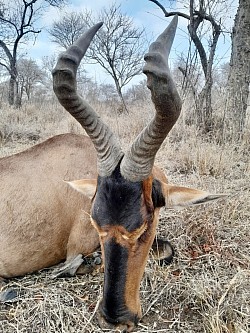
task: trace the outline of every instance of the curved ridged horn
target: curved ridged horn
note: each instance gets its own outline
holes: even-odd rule
[[[172,21],[163,33],[150,46],[149,51],[144,58],[146,62],[143,71],[147,76],[147,85],[151,92],[151,97],[155,106],[156,112],[154,117],[148,125],[139,135],[135,140],[131,147],[126,153],[121,164],[121,172],[124,177],[131,181],[141,181],[149,176],[153,167],[155,156],[165,138],[175,123],[179,116],[181,109],[181,100],[178,93],[170,73],[168,62],[169,53],[174,39],[178,21],[178,16],[175,16]]]
[[[100,118],[87,102],[82,99],[77,93],[76,73],[78,67],[92,40],[96,33],[103,23],[98,23],[81,36],[78,40],[63,53],[59,57],[56,66],[52,72],[53,78],[53,89],[60,103],[83,127],[91,139],[97,152],[98,168],[99,175],[104,176],[109,176],[115,168],[123,155],[121,148],[115,136],[106,124],[104,124]]]

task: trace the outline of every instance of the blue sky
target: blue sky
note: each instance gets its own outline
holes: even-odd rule
[[[115,0],[71,0],[69,5],[60,10],[52,8],[41,18],[40,25],[44,27],[42,33],[38,35],[35,44],[32,41],[28,46],[29,57],[33,58],[40,62],[42,57],[57,53],[60,51],[55,44],[51,42],[45,29],[50,27],[54,20],[60,17],[63,13],[71,11],[79,11],[87,9],[92,11],[93,13],[97,12],[103,7],[113,3]],[[121,3],[121,9],[123,13],[133,18],[134,24],[139,27],[145,27],[149,36],[156,36],[164,30],[172,18],[165,18],[162,11],[153,3],[148,0],[122,0],[115,3]],[[172,48],[171,58],[173,59],[182,53],[187,54],[189,42],[187,31],[187,20],[180,18],[177,32],[174,44]],[[227,30],[231,29],[239,0],[227,0],[231,5],[227,8],[223,5],[217,9],[224,25]],[[223,34],[220,39],[218,49],[216,63],[225,62],[229,60],[230,56],[230,34]],[[169,11],[174,10],[186,11],[188,13],[187,9],[183,8],[183,0],[160,0],[161,4]],[[93,64],[92,67],[87,66],[87,71],[97,79],[103,82],[110,81],[105,76],[102,70]],[[218,1],[212,1],[215,3]]]

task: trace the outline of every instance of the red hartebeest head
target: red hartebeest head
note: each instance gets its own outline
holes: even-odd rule
[[[91,28],[60,56],[57,65],[53,72],[54,82],[54,90],[60,102],[78,121],[83,127],[91,139],[97,152],[98,168],[98,175],[97,186],[86,180],[72,182],[71,186],[88,195],[93,195],[91,214],[92,224],[99,234],[104,264],[104,276],[103,299],[100,305],[100,312],[105,321],[115,325],[124,325],[126,331],[131,331],[141,316],[141,310],[139,296],[139,288],[149,251],[155,236],[159,210],[163,206],[169,207],[200,203],[217,198],[217,196],[209,196],[206,192],[181,188],[176,188],[165,183],[155,176],[154,162],[155,156],[163,141],[175,123],[179,116],[181,108],[181,101],[168,67],[168,57],[177,26],[177,17],[175,17],[167,28],[150,47],[148,52],[145,56],[146,63],[143,71],[147,76],[147,82],[156,111],[154,118],[137,137],[128,151],[124,153],[121,148],[119,142],[109,128],[102,121],[91,107],[76,93],[76,71],[92,39],[103,23],[100,23]]]

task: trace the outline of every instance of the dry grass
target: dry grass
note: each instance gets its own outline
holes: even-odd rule
[[[236,145],[225,143],[221,145],[216,144],[216,140],[208,142],[199,136],[192,127],[184,127],[181,119],[157,155],[157,161],[169,176],[170,181],[184,185],[202,188],[214,192],[222,192],[230,194],[227,198],[209,205],[177,211],[162,211],[158,230],[159,237],[165,237],[174,245],[176,253],[173,263],[167,267],[160,267],[154,259],[150,256],[141,286],[142,307],[144,316],[135,332],[232,333],[246,333],[250,331],[250,235],[249,231],[250,217],[249,198],[250,194],[249,181],[249,144]],[[51,270],[45,270],[39,273],[11,280],[8,286],[19,289],[20,299],[16,302],[0,305],[0,332],[9,333],[41,333],[102,332],[97,323],[95,314],[102,290],[103,275],[99,273],[89,274],[82,277],[54,280],[50,278]],[[29,106],[19,111],[8,109],[0,110],[0,152],[2,156],[18,151],[50,136],[63,132],[82,132],[80,127],[56,105],[36,108]],[[152,110],[148,105],[143,108],[143,114],[134,108],[129,116],[113,116],[114,110],[109,111],[97,105],[97,111],[119,135],[123,146],[127,146],[152,115]]]

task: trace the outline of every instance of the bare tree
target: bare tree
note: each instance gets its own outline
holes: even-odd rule
[[[28,35],[32,35],[34,36],[40,33],[40,29],[35,27],[37,22],[36,22],[39,17],[46,8],[51,5],[54,6],[58,6],[64,3],[64,0],[17,0],[14,2],[12,1],[0,3],[0,65],[6,69],[10,77],[9,86],[9,105],[19,104],[21,98],[17,98],[18,90],[18,83],[17,79],[18,75],[17,68],[18,50],[19,44],[27,42]]]
[[[144,29],[140,29],[135,27],[131,18],[121,13],[120,5],[113,4],[109,7],[103,8],[96,18],[91,12],[65,14],[59,22],[55,22],[53,26],[49,31],[55,42],[65,48],[70,44],[89,26],[98,21],[103,21],[104,25],[96,35],[88,51],[87,56],[90,62],[96,62],[104,69],[107,74],[111,76],[115,84],[116,90],[121,101],[123,108],[127,111],[126,105],[123,96],[122,89],[130,82],[132,78],[141,73],[144,54],[148,45],[145,37],[145,33]]]
[[[90,54],[91,58],[97,61],[112,78],[114,81],[117,92],[120,98],[125,111],[127,111],[126,105],[123,97],[122,90],[131,80],[132,78],[141,73],[144,55],[146,51],[148,44],[145,38],[145,33],[144,29],[135,28],[132,19],[120,12],[120,7],[113,4],[108,8],[101,11],[99,19],[104,22],[103,28],[98,32],[97,37],[94,41],[90,50]]]
[[[192,41],[197,49],[201,63],[203,72],[204,73],[205,83],[203,88],[199,94],[197,101],[199,101],[197,112],[198,122],[206,132],[210,131],[212,127],[212,84],[213,86],[212,69],[218,40],[222,30],[220,23],[215,18],[212,13],[214,5],[213,1],[200,0],[197,2],[193,0],[189,0],[189,15],[183,12],[175,11],[168,12],[160,2],[156,0],[148,0],[160,7],[166,17],[177,15],[187,19],[189,23],[187,27]],[[207,52],[204,45],[200,31],[205,21],[210,25],[211,37],[208,43],[209,45]]]
[[[250,0],[239,0],[239,5],[234,24],[232,35],[232,50],[230,64],[230,71],[228,83],[228,105],[230,117],[232,118],[234,125],[234,133],[237,140],[241,138],[244,129],[246,116],[247,105],[249,93],[250,75]]]
[[[60,20],[53,23],[53,27],[50,29],[48,29],[49,34],[50,32],[52,42],[53,42],[66,49],[75,42],[87,28],[86,20],[86,16],[87,15],[82,12],[76,12],[72,11],[74,12],[65,13],[60,19]]]
[[[42,82],[45,75],[45,74],[39,67],[35,61],[31,59],[20,59],[17,64],[18,76],[18,88],[19,86],[18,98],[20,98],[20,100],[19,104],[21,104],[22,96],[23,98],[23,94],[25,91],[28,100],[30,100],[31,94],[35,87],[35,85]]]

